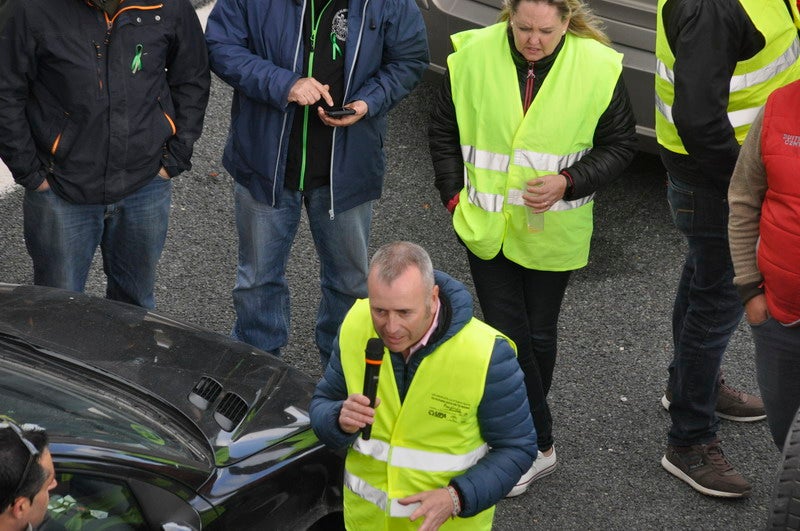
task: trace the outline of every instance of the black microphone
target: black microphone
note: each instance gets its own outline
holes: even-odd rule
[[[370,399],[370,407],[375,407],[376,398],[380,368],[382,363],[384,350],[384,344],[380,338],[370,338],[367,343],[365,351],[365,369],[363,389],[363,394]],[[372,425],[368,424],[362,430],[362,438],[367,441],[370,438]]]

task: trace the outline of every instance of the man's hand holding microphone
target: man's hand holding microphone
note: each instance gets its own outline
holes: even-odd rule
[[[365,369],[363,394],[355,393],[349,395],[342,405],[339,416],[339,426],[346,433],[354,433],[363,429],[362,437],[366,440],[370,438],[372,425],[374,421],[375,409],[381,402],[377,397],[378,378],[383,357],[384,343],[378,338],[371,338],[367,343],[365,354]]]

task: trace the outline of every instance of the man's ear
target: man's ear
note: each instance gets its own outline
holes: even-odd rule
[[[25,516],[30,508],[31,503],[30,499],[24,496],[20,496],[15,499],[7,510],[9,511],[12,518],[16,520],[22,520]]]

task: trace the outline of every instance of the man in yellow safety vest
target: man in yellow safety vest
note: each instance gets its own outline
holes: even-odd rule
[[[415,529],[424,523],[427,529],[491,529],[495,503],[505,496],[529,467],[537,453],[536,436],[528,406],[522,371],[517,363],[513,344],[497,331],[472,316],[472,297],[461,283],[433,269],[427,253],[416,244],[397,242],[382,247],[373,257],[368,278],[368,299],[358,300],[344,320],[335,343],[333,355],[310,404],[311,426],[325,444],[338,448],[348,447],[344,484],[345,523],[348,529]],[[362,393],[365,374],[364,345],[377,338],[383,341],[375,405]],[[364,435],[362,430],[370,425],[371,436]]]

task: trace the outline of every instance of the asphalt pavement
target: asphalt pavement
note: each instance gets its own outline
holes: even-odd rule
[[[665,472],[660,465],[670,418],[658,403],[664,388],[670,356],[670,326],[671,306],[685,245],[671,223],[665,197],[664,171],[653,156],[641,156],[619,181],[596,196],[595,227],[589,266],[573,275],[563,305],[559,329],[559,359],[550,396],[559,466],[555,473],[534,484],[524,496],[500,502],[494,528],[501,530],[536,529],[763,529],[779,455],[772,444],[766,423],[740,424],[722,421],[720,433],[728,457],[754,484],[750,499],[726,502],[702,496]],[[227,334],[233,319],[231,296],[236,264],[236,236],[233,220],[231,180],[219,163],[229,124],[230,90],[215,78],[203,136],[196,146],[193,169],[175,180],[170,231],[158,273],[157,300],[158,312]],[[436,267],[465,282],[472,290],[465,254],[453,235],[448,214],[437,199],[425,131],[434,85],[426,81],[391,113],[386,144],[388,160],[384,197],[375,204],[371,249],[396,239],[411,239],[428,249]],[[291,286],[293,316],[291,336],[284,359],[317,378],[321,373],[313,338],[314,315],[318,304],[318,263],[304,217],[286,273]],[[22,191],[17,187],[0,198],[0,282],[31,283],[31,265],[24,246],[21,215]],[[750,332],[743,324],[733,338],[724,366],[730,384],[752,391],[756,389]],[[104,282],[98,255],[86,291],[103,296]]]

